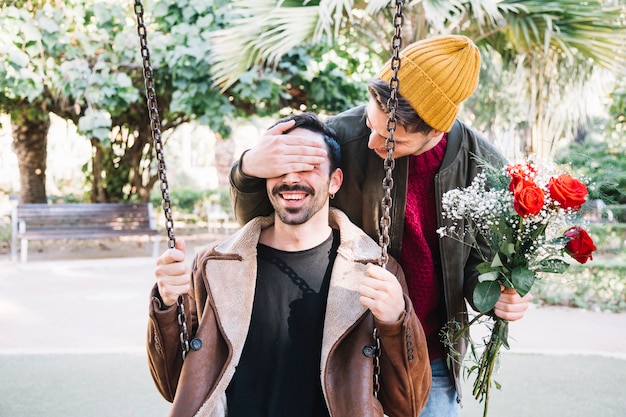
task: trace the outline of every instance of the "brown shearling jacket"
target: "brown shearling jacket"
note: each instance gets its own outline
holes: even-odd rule
[[[427,401],[431,382],[431,373],[424,333],[407,295],[403,271],[392,257],[386,267],[398,277],[405,291],[405,315],[396,323],[376,323],[381,340],[380,375],[380,391],[377,398],[373,393],[373,359],[364,354],[364,347],[375,344],[372,334],[375,320],[371,312],[359,303],[358,287],[366,271],[366,262],[376,262],[380,255],[379,245],[357,228],[339,210],[331,209],[330,225],[340,230],[340,244],[331,277],[324,328],[320,369],[324,397],[332,417],[381,417],[385,414],[391,417],[417,417]],[[213,244],[196,256],[192,270],[192,288],[185,300],[186,315],[190,336],[203,342],[198,350],[190,350],[184,362],[181,358],[176,306],[162,310],[156,285],[152,292],[147,338],[147,348],[151,373],[158,389],[165,399],[174,402],[169,416],[227,416],[225,392],[234,373],[243,349],[251,316],[256,276],[256,248],[261,229],[273,224],[273,216],[252,220],[231,237]]]

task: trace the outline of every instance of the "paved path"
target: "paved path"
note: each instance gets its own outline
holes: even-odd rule
[[[0,258],[0,416],[46,417],[99,416],[165,416],[169,405],[156,392],[147,369],[144,346],[148,296],[153,280],[154,258],[130,258],[36,261],[21,265]],[[626,314],[597,313],[576,309],[552,307],[531,307],[525,319],[510,325],[511,352],[505,352],[500,376],[504,391],[494,391],[490,416],[523,417],[626,416]],[[468,393],[461,417],[480,416],[481,408]]]

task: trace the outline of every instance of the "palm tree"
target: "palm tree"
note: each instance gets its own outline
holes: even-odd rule
[[[603,6],[600,1],[586,2],[562,0],[557,2],[529,1],[518,1],[524,10],[506,15],[506,24],[502,29],[482,37],[475,29],[466,33],[482,46],[488,57],[487,69],[482,75],[489,78],[483,85],[488,85],[491,97],[499,94],[501,99],[490,100],[486,94],[478,94],[473,103],[481,101],[484,108],[498,109],[499,130],[518,131],[518,144],[512,148],[512,155],[536,154],[542,156],[554,156],[559,141],[565,138],[573,140],[581,130],[585,130],[588,117],[598,106],[598,99],[607,91],[611,79],[624,73],[626,58],[626,27],[622,16],[624,8],[616,6]],[[480,112],[473,112],[479,117]]]
[[[623,16],[624,6],[611,1],[593,0],[583,2],[579,0],[542,1],[525,0],[449,1],[423,0],[404,3],[403,44],[437,34],[460,33],[471,37],[481,48],[485,63],[483,67],[481,89],[468,104],[478,122],[488,126],[487,130],[501,137],[507,137],[502,131],[509,132],[512,142],[510,155],[533,153],[548,156],[553,154],[560,139],[571,136],[586,124],[589,100],[580,99],[590,92],[597,95],[597,76],[599,68],[622,75],[626,58],[626,27]],[[390,44],[396,3],[388,0],[352,1],[338,0],[318,1],[234,0],[231,4],[233,15],[227,28],[212,33],[215,81],[224,89],[236,82],[240,75],[254,65],[275,65],[285,52],[296,46],[344,40],[344,43],[361,45],[371,58],[382,62],[390,56]]]
[[[322,42],[335,42],[341,38],[347,38],[353,43],[360,45],[373,56],[385,60],[390,55],[395,9],[395,3],[388,0],[355,1],[337,0],[320,1],[274,0],[233,0],[231,6],[230,26],[211,33],[214,80],[225,89],[235,83],[242,74],[254,65],[275,65],[286,52],[303,44],[316,44]],[[516,6],[495,6],[493,1],[470,1],[463,4],[457,1],[426,0],[409,2],[403,6],[404,16],[402,32],[403,43],[407,44],[434,34],[458,32],[460,26],[470,21],[481,27],[486,24],[490,25],[505,24],[503,11],[516,10]]]

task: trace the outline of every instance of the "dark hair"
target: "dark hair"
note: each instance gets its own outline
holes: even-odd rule
[[[291,115],[280,120],[270,127],[271,128],[280,123],[287,122],[293,120],[295,121],[295,125],[291,128],[285,131],[284,133],[288,133],[297,128],[302,128],[322,135],[325,143],[328,149],[328,154],[330,165],[330,173],[341,167],[341,151],[340,146],[337,140],[335,131],[322,122],[314,113],[307,112],[305,113]]]
[[[398,93],[398,104],[396,110],[396,116],[398,124],[402,126],[408,133],[421,133],[428,134],[434,129],[426,123],[417,113],[412,107],[408,101]],[[368,83],[368,90],[371,97],[375,100],[379,107],[385,114],[389,114],[391,111],[388,103],[391,96],[389,84],[385,81],[379,78],[372,78]]]

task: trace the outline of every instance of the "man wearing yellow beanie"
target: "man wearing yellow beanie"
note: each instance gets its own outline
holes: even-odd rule
[[[471,294],[479,276],[476,267],[482,258],[466,245],[448,238],[440,239],[435,231],[443,225],[441,215],[441,198],[446,191],[467,186],[481,169],[477,158],[500,164],[505,160],[494,146],[474,130],[456,118],[460,105],[476,90],[480,65],[480,54],[475,44],[465,36],[446,35],[421,40],[406,47],[400,54],[401,64],[398,72],[399,94],[393,156],[395,160],[389,254],[399,260],[406,275],[409,294],[427,337],[433,378],[429,400],[420,417],[456,417],[461,400],[460,361],[453,361],[447,366],[446,357],[451,351],[440,341],[440,332],[448,321],[467,321],[466,299],[472,305]],[[378,240],[385,171],[381,158],[386,158],[387,121],[390,111],[387,104],[390,94],[389,82],[393,72],[389,61],[369,84],[370,99],[368,104],[347,111],[328,119],[327,124],[335,130],[342,145],[344,184],[330,204],[341,209],[373,238]],[[288,172],[314,168],[324,155],[323,151],[303,138],[281,134],[291,127],[278,125],[270,130],[234,164],[230,174],[232,204],[238,221],[243,223],[256,216],[271,213],[271,207],[265,197],[264,178],[276,177]],[[500,317],[513,321],[523,317],[533,296],[521,298],[516,294],[503,293],[493,312]],[[461,340],[452,348],[464,355],[465,341]]]

